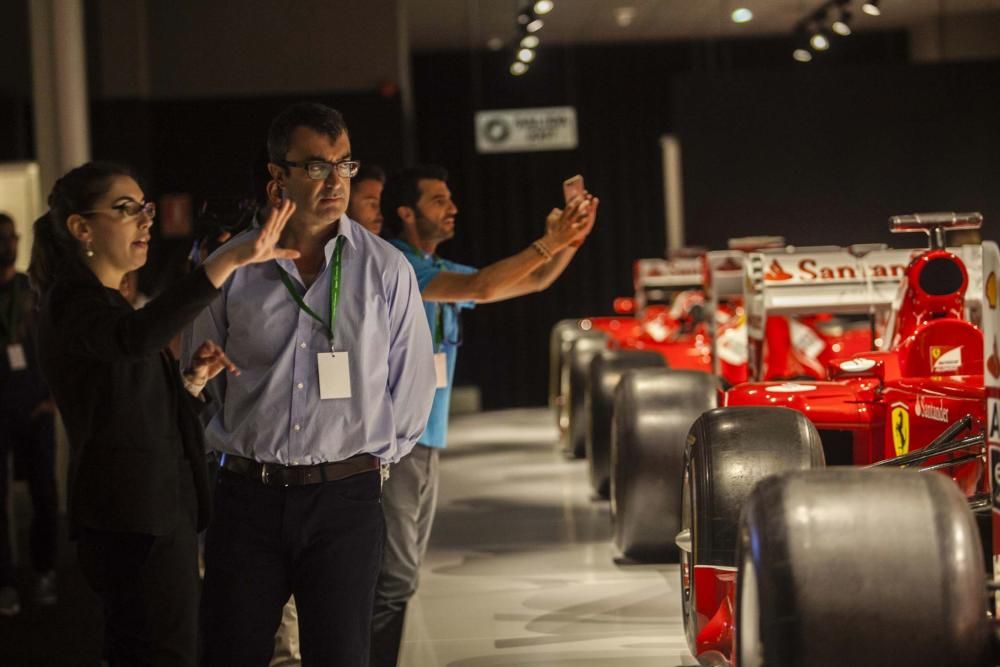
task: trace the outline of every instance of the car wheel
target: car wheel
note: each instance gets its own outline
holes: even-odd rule
[[[623,373],[632,369],[657,367],[664,368],[666,363],[662,355],[655,352],[635,350],[603,350],[595,355],[591,361],[589,382],[586,386],[585,410],[588,420],[586,435],[586,454],[590,464],[590,476],[593,489],[600,498],[608,498],[610,489],[610,472],[611,426],[615,392]]]
[[[611,447],[611,508],[615,546],[628,559],[647,562],[676,562],[678,556],[675,538],[680,529],[681,493],[686,439],[692,423],[704,412],[717,407],[718,383],[714,376],[699,371],[677,371],[660,368],[625,371],[615,393]]]
[[[971,667],[987,664],[988,635],[984,565],[977,526],[966,499],[953,482],[943,475],[903,470],[832,469],[792,473],[762,481],[748,499],[739,527],[736,632],[736,654],[739,667],[844,666],[861,667],[890,665]]]
[[[606,334],[597,331],[582,332],[569,346],[566,361],[563,366],[563,372],[566,380],[564,386],[564,404],[566,412],[566,428],[562,432],[564,453],[570,458],[580,459],[585,457],[585,449],[587,422],[585,408],[586,386],[589,381],[590,363],[596,353],[607,348],[608,338]]]
[[[549,383],[548,404],[552,411],[557,426],[561,431],[563,427],[563,406],[565,398],[562,385],[563,379],[563,366],[566,356],[565,352],[583,330],[578,319],[567,319],[557,322],[551,329],[549,345]]]
[[[732,634],[724,627],[716,637],[710,636],[717,629],[709,624],[721,613],[724,617],[728,611],[720,606],[730,599],[735,578],[737,531],[740,512],[755,485],[767,476],[789,471],[824,467],[822,445],[816,428],[804,415],[791,409],[775,407],[725,407],[706,412],[694,422],[688,434],[682,485],[681,529],[678,536],[684,630],[691,650],[696,657],[702,652],[717,651],[728,654],[732,647]]]

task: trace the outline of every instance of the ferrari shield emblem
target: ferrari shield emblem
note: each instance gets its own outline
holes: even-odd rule
[[[896,455],[900,456],[909,452],[910,433],[909,416],[908,410],[904,407],[894,407],[891,413],[891,425],[893,442]]]

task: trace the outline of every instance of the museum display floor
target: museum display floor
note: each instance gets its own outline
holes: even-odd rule
[[[556,432],[548,409],[490,412],[452,418],[450,444],[441,457],[441,487],[436,520],[418,594],[411,603],[400,664],[406,667],[592,666],[597,667],[671,667],[696,664],[687,650],[682,627],[677,566],[615,564],[608,503],[591,498],[585,461],[568,461],[555,449]]]

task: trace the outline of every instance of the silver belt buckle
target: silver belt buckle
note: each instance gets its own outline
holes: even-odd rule
[[[390,466],[388,463],[380,461],[379,469],[380,475],[380,485],[384,486],[384,483],[389,479],[390,475]]]
[[[269,476],[268,467],[268,463],[261,463],[261,481],[263,485],[268,485]]]

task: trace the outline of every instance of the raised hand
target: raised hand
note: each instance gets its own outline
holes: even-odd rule
[[[207,339],[196,349],[192,356],[191,365],[182,373],[191,393],[199,393],[206,383],[224,370],[227,370],[235,375],[239,375],[240,371],[236,366],[227,356],[222,348],[213,341]],[[196,388],[197,392],[191,390]]]
[[[564,211],[556,208],[551,211],[547,217],[546,224],[546,234],[544,238],[545,245],[555,252],[586,236],[592,227],[596,218],[596,199],[587,193],[571,199]]]
[[[296,259],[301,255],[297,250],[278,248],[277,244],[288,221],[294,212],[296,206],[291,201],[287,201],[271,209],[265,222],[256,237],[247,239],[241,242],[229,244],[205,262],[204,267],[207,277],[216,288],[220,288],[236,268],[251,264],[264,262],[274,259]]]
[[[575,247],[579,247],[583,242],[592,230],[596,221],[598,208],[600,203],[599,197],[592,197],[590,206],[587,209],[587,213],[585,223],[577,237],[569,244]]]
[[[236,266],[241,266],[268,261],[272,259],[296,259],[301,254],[295,250],[279,248],[277,244],[286,225],[295,210],[295,204],[289,199],[276,207],[272,207],[266,221],[254,241],[237,245],[232,250]]]

